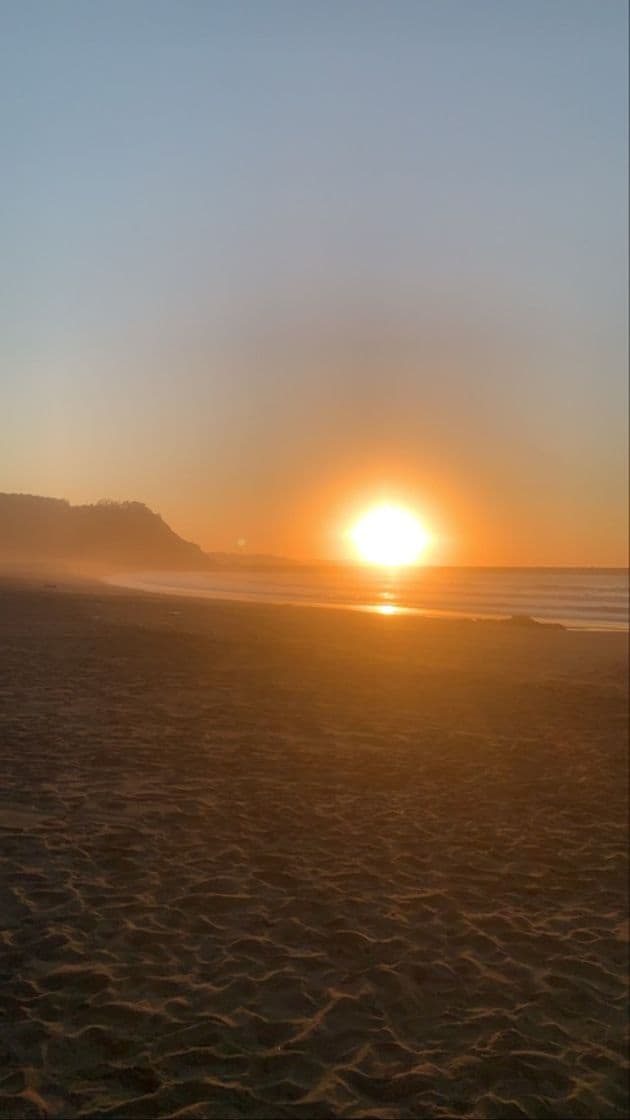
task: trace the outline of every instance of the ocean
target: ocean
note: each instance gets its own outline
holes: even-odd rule
[[[389,614],[451,615],[482,618],[527,615],[538,620],[558,622],[572,628],[628,629],[628,569],[490,568],[420,568],[383,571],[365,567],[304,567],[299,569],[229,570],[183,572],[150,571],[113,577],[107,582],[140,590],[207,598],[353,609]]]

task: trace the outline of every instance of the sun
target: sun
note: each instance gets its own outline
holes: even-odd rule
[[[429,535],[420,522],[412,513],[400,506],[385,504],[372,508],[363,515],[351,529],[349,535],[362,561],[371,564],[392,567],[414,564],[418,561],[429,541]]]

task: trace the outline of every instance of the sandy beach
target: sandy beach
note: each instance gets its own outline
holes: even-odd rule
[[[410,1118],[415,1117],[621,1117],[627,1114],[628,931],[627,918],[627,635],[467,621],[434,621],[318,609],[211,603],[93,588],[46,587],[0,582],[0,1056],[0,1117]]]

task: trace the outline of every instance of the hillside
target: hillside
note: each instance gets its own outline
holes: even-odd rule
[[[101,501],[95,504],[75,506],[64,500],[23,494],[0,494],[0,560],[11,564],[27,562],[59,562],[95,566],[109,566],[197,569],[211,567],[211,560],[197,545],[183,540],[155,513],[142,503]]]

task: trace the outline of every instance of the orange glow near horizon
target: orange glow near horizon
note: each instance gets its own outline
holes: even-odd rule
[[[430,540],[429,534],[416,516],[407,509],[396,505],[385,504],[374,507],[363,514],[351,529],[349,535],[361,561],[370,564],[387,567],[399,567],[418,563]]]

